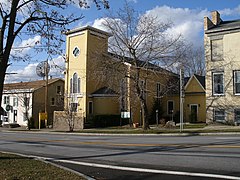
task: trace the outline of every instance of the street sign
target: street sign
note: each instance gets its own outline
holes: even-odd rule
[[[39,113],[39,118],[40,120],[44,120],[47,119],[47,113]]]
[[[130,118],[130,112],[121,112],[121,118]]]

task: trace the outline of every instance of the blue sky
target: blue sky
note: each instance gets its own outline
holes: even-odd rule
[[[223,20],[227,20],[240,19],[240,0],[127,0],[134,8],[137,11],[142,14],[146,13],[150,13],[155,15],[159,17],[159,19],[163,21],[167,19],[173,22],[174,26],[171,30],[174,33],[179,33],[183,35],[186,39],[195,46],[201,46],[203,43],[203,20],[204,16],[210,17],[210,12],[217,9],[220,13]],[[8,82],[25,81],[29,81],[39,79],[35,72],[36,65],[41,61],[46,60],[46,54],[39,54],[30,62],[15,62],[8,68],[8,72],[16,72],[16,75],[10,75],[6,77],[5,81]],[[91,25],[97,28],[101,28],[102,18],[106,17],[107,11],[103,9],[98,12],[94,6],[90,8],[85,10],[77,7],[72,7],[67,10],[72,12],[81,13],[86,17],[68,28],[70,29],[86,25]],[[60,57],[54,57],[51,63],[52,67],[50,74],[54,77],[58,77],[62,75],[62,70],[58,68],[54,68],[54,65],[64,66],[64,60]],[[109,0],[110,6],[110,10],[114,12],[115,11],[122,7],[126,0]],[[15,42],[15,44],[23,45],[27,43],[33,43],[37,41],[41,41],[41,37],[34,36],[24,40],[24,42]],[[27,49],[25,53],[33,53],[32,49]],[[6,0],[0,0],[1,2]]]

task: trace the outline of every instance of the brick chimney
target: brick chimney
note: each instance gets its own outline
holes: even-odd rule
[[[204,17],[204,29],[205,31],[209,29],[214,26],[214,25],[211,20],[207,17]]]
[[[221,21],[220,15],[218,11],[213,11],[211,12],[212,18],[212,23],[215,25],[219,25],[222,20]]]

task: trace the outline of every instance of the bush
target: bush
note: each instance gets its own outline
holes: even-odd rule
[[[175,123],[180,123],[180,111],[177,111],[174,115],[174,117],[173,118]]]
[[[29,122],[28,127],[29,129],[36,128],[35,126],[34,119],[33,117],[30,117],[29,121],[28,124]]]
[[[116,126],[120,126],[120,124],[121,122],[121,125],[125,125],[129,123],[129,119],[121,119],[121,116],[119,115],[96,115],[96,117],[95,115],[91,121],[91,124],[95,127],[107,127]]]

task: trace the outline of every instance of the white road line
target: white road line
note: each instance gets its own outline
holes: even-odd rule
[[[235,180],[240,180],[240,177],[224,175],[213,174],[203,173],[186,172],[182,171],[170,171],[166,170],[148,169],[139,168],[127,167],[111,165],[108,165],[95,163],[91,163],[74,161],[58,159],[45,157],[29,155],[29,156],[26,157],[33,158],[34,158],[46,161],[57,162],[67,163],[85,166],[110,169],[126,171],[141,172],[149,173],[162,174],[176,175],[183,176],[201,177],[212,178],[224,179]],[[14,154],[26,156],[26,155],[16,153],[12,153]]]
[[[94,163],[80,162],[65,160],[60,160],[62,159],[56,160],[57,159],[46,158],[46,160],[50,160],[56,162],[68,163],[80,165],[85,166],[89,166],[94,167],[111,169],[127,171],[140,172],[150,173],[163,174],[175,175],[186,176],[203,177],[214,178],[225,179],[240,180],[240,177],[223,175],[214,174],[202,173],[186,172],[176,171],[158,170],[152,169],[134,168],[130,167],[126,167],[111,165],[107,165]]]

